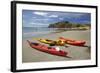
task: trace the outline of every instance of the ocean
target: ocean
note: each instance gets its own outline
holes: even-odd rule
[[[51,33],[52,32],[58,31],[57,30],[57,28],[53,28],[41,27],[23,27],[22,30],[23,36],[24,38],[35,37],[40,36]]]

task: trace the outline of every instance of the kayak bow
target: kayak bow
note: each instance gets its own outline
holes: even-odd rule
[[[57,51],[56,48],[45,46],[47,45],[38,44],[40,43],[31,42],[27,40],[28,44],[29,42],[30,47],[31,47],[37,50],[50,54],[54,55],[59,56],[70,58],[72,57],[67,56],[68,54],[69,53],[62,50]]]

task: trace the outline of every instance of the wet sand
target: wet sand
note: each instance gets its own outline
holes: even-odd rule
[[[58,38],[62,36],[63,37],[70,38],[78,40],[85,40],[86,42],[85,46],[86,45],[88,46],[92,45],[89,43],[91,43],[90,38],[91,40],[90,36],[91,38],[90,34],[90,30],[82,30],[84,31],[80,30],[82,31],[66,31],[58,33],[54,33],[46,34],[41,36],[29,38],[23,38],[23,41],[22,46],[23,44],[22,53],[22,61],[23,63],[38,62],[54,61],[61,61],[76,60],[86,60],[91,58],[91,54],[90,50],[91,48],[86,47],[82,47],[70,45],[67,44],[65,45],[69,47],[59,46],[61,50],[67,51],[69,56],[73,57],[71,58],[67,58],[59,56],[57,56],[45,53],[34,49],[30,47],[26,40],[34,41],[35,42],[39,42],[35,39],[40,38],[45,38],[53,40],[57,40]],[[46,45],[48,44],[40,43]]]

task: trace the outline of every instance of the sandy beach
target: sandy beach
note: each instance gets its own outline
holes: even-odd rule
[[[69,47],[59,46],[61,50],[63,50],[69,53],[67,54],[73,58],[66,58],[62,57],[49,54],[36,50],[30,47],[26,40],[28,40],[40,43],[41,42],[38,41],[35,39],[40,38],[44,38],[53,40],[57,40],[58,38],[62,36],[62,37],[74,39],[79,40],[85,40],[86,42],[86,44],[84,45],[90,46],[91,44],[91,40],[90,36],[91,38],[90,34],[91,36],[90,30],[82,30],[80,31],[78,30],[73,31],[75,30],[71,31],[66,31],[58,33],[52,33],[46,34],[39,36],[33,37],[35,36],[28,38],[23,38],[22,47],[22,61],[23,63],[38,62],[54,61],[61,61],[76,60],[86,60],[91,58],[91,55],[90,48],[86,47],[82,47],[70,45],[67,44],[65,45]],[[41,43],[42,44],[49,46],[47,44]]]

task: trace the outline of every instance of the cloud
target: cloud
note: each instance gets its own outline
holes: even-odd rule
[[[35,25],[44,25],[46,24],[38,23],[31,22],[28,24]]]
[[[38,17],[33,17],[31,18],[36,19]]]
[[[59,20],[63,20],[65,18],[59,18]]]
[[[72,14],[72,17],[77,17],[78,18],[84,15],[85,14]]]
[[[51,15],[47,17],[57,18],[59,16],[57,15]]]
[[[85,14],[77,13],[67,13],[64,15],[68,18],[79,18]]]
[[[36,21],[47,21],[51,19],[46,18],[40,19],[42,18],[34,18],[31,20]]]
[[[57,18],[58,16],[58,15],[46,12],[33,12],[33,14],[40,15],[41,16],[53,18]]]
[[[30,21],[29,26],[36,27],[47,27],[48,25],[49,24],[40,23],[36,22],[38,23],[31,22]]]
[[[81,22],[86,23],[91,23],[91,22],[87,20],[84,20]]]
[[[48,14],[49,13],[43,12],[33,12],[33,14],[44,16]]]

